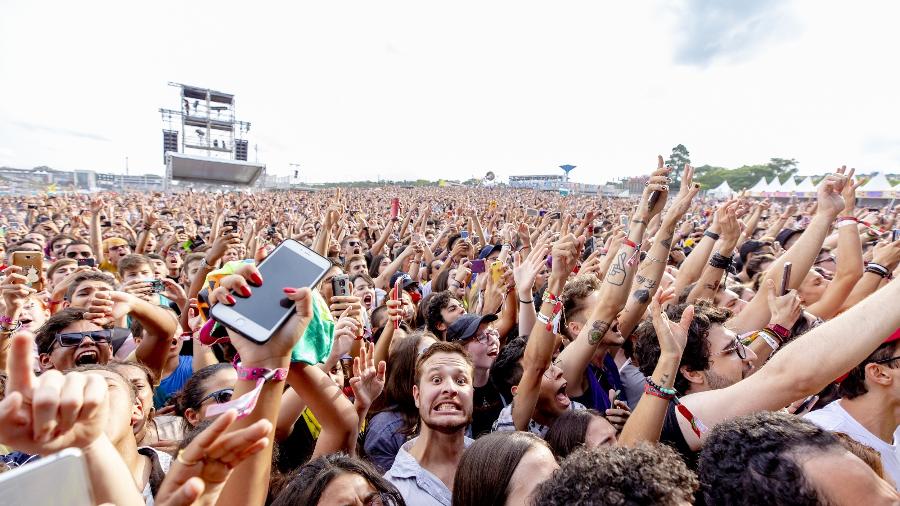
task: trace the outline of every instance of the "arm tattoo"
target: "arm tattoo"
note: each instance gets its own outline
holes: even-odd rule
[[[611,284],[617,286],[621,286],[624,284],[626,276],[626,263],[627,255],[624,251],[618,254],[616,259],[610,267],[605,280]]]
[[[633,292],[632,296],[641,304],[646,304],[650,299],[650,295],[648,290],[642,288]]]
[[[599,344],[603,337],[610,328],[610,323],[598,320],[595,320],[592,324],[588,335],[589,337],[589,344],[593,346]]]
[[[636,281],[638,285],[644,286],[648,290],[653,290],[657,285],[657,281],[640,275],[638,274],[636,277]]]
[[[667,238],[669,239],[664,239],[661,241],[661,245],[665,246],[666,248],[670,250],[671,248],[671,238]]]

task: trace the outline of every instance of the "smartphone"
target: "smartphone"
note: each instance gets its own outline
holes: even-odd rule
[[[21,274],[26,277],[26,285],[34,289],[39,292],[44,290],[44,286],[42,280],[42,272],[43,256],[41,252],[25,251],[17,251],[12,254],[12,264],[21,267],[22,271]]]
[[[397,220],[399,215],[399,198],[392,198],[390,205],[390,216],[391,220]]]
[[[78,259],[77,260],[77,266],[82,266],[95,267],[95,259],[91,258],[80,258]]]
[[[557,220],[561,219],[561,213],[559,212],[555,212],[550,215],[551,220],[552,219]]]
[[[143,281],[149,283],[150,283],[152,293],[159,293],[164,292],[165,288],[161,280],[157,279],[152,279],[148,280]]]
[[[228,219],[230,220],[225,220],[223,223],[223,228],[230,230],[229,234],[230,233],[234,233],[238,231],[238,224],[237,220],[233,219]]]
[[[349,276],[342,274],[336,275],[332,278],[332,286],[333,296],[347,296],[351,295],[350,291],[349,282]]]
[[[892,234],[892,242],[894,242],[900,240],[900,229],[893,229]]]
[[[101,222],[101,227],[106,228],[108,228],[112,226],[112,222],[108,220]]]
[[[263,344],[271,338],[295,311],[294,304],[284,296],[282,289],[286,287],[313,287],[319,283],[331,266],[331,262],[298,242],[288,239],[276,247],[258,266],[264,282],[262,286],[252,288],[253,294],[248,299],[234,292],[236,304],[229,306],[220,303],[213,306],[211,314],[218,322],[258,344]]]
[[[194,251],[199,248],[205,245],[205,241],[198,235],[196,235],[192,240],[191,238],[188,242],[190,243],[189,250]]]
[[[82,506],[95,505],[86,466],[82,452],[76,448],[67,448],[57,453],[0,474],[0,500],[3,504],[28,505],[47,505],[64,504],[74,506]]]
[[[785,295],[788,291],[791,273],[792,266],[792,262],[785,262],[784,266],[782,283],[781,288],[779,295]]]
[[[460,238],[464,240],[468,239],[469,235],[468,231],[464,230],[460,232]]]
[[[528,216],[538,216],[538,210],[536,209],[530,208],[526,210],[527,217]]]
[[[478,273],[485,273],[485,261],[482,259],[476,259],[471,262],[471,270],[473,274]]]
[[[503,266],[504,266],[503,262],[496,261],[491,264],[491,274],[492,280],[495,284],[500,282],[503,272]]]
[[[628,217],[625,215],[621,215],[620,218],[620,225],[623,226],[627,226],[628,224]]]
[[[28,204],[27,207],[27,209],[36,209],[39,207],[35,204]]]
[[[390,300],[400,300],[400,293],[402,281],[399,278],[395,283],[394,287],[390,288]],[[398,321],[394,321],[394,328],[399,330],[400,323],[399,319]]]
[[[276,233],[276,228],[274,225],[270,225],[267,230],[267,235],[269,238],[273,237]]]

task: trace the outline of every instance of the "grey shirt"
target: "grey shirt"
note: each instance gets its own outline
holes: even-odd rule
[[[403,444],[400,448],[389,471],[385,474],[385,478],[397,488],[407,504],[419,506],[451,506],[452,500],[452,493],[443,482],[430,472],[420,466],[418,461],[408,452],[419,438],[417,437]],[[464,444],[467,448],[474,440],[464,437]]]

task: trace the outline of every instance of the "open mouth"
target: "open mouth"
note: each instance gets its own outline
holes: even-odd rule
[[[371,294],[368,294],[363,297],[363,302],[366,307],[370,307],[372,306],[373,298]]]
[[[449,413],[457,413],[462,412],[458,404],[451,402],[443,402],[436,405],[432,410],[436,412]]]
[[[558,390],[555,396],[556,401],[560,404],[565,407],[569,406],[571,401],[566,393],[567,383],[563,383],[563,384]]]
[[[99,364],[99,354],[97,350],[89,349],[76,354],[74,361],[75,365],[77,366],[93,364]]]
[[[22,326],[22,328],[26,329],[30,329],[30,324],[32,323],[32,319],[23,318],[19,320]]]
[[[499,353],[499,348],[492,348],[488,351],[487,356],[492,357],[496,357]]]

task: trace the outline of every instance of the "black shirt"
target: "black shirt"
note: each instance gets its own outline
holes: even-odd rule
[[[491,431],[491,427],[498,417],[505,404],[498,390],[490,379],[487,384],[481,387],[474,387],[473,410],[473,414],[471,426],[472,437],[476,438]]]

